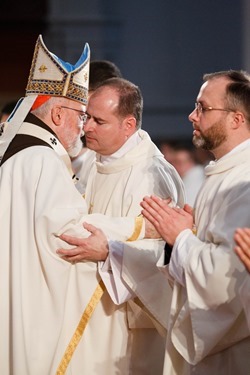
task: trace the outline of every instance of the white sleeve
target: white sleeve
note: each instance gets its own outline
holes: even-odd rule
[[[156,265],[159,270],[168,281],[172,282],[174,281],[172,277],[169,272],[169,264],[165,264],[165,251],[163,251],[159,259],[156,264]]]
[[[246,271],[246,276],[239,290],[239,293],[242,305],[243,305],[248,324],[250,330],[250,276]]]
[[[190,235],[194,235],[190,229],[186,229],[181,232],[176,239],[171,255],[169,266],[169,274],[179,283],[183,286],[185,286],[185,275],[184,273],[185,265],[190,249],[189,245],[186,240]]]
[[[104,264],[99,267],[101,277],[113,302],[117,304],[133,299],[137,297],[159,323],[166,329],[169,312],[172,290],[163,274],[159,272],[156,264],[164,248],[164,241],[149,240],[135,241],[128,243],[124,243],[113,241],[109,241],[110,249],[109,259]]]
[[[118,305],[131,299],[135,297],[135,295],[129,287],[125,283],[122,279],[121,272],[122,274],[123,250],[123,243],[116,241],[109,241],[109,255],[105,262],[99,262],[99,273],[111,298],[114,303]]]

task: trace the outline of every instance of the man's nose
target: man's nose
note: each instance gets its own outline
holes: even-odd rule
[[[192,112],[189,114],[188,118],[190,122],[193,122],[195,119],[196,121],[198,116],[197,111],[195,107]]]
[[[83,127],[84,131],[85,132],[93,130],[94,124],[94,122],[92,118],[88,118],[86,122]]]

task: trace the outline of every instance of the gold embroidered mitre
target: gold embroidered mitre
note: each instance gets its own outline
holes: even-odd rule
[[[49,51],[44,43],[41,34],[38,38],[35,48],[26,91],[26,96],[33,95],[41,95],[62,96],[79,102],[87,106],[88,90],[89,72],[90,52],[89,45],[86,43],[82,54],[75,65],[65,62]]]

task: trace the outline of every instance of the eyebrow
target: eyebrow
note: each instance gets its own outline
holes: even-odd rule
[[[88,117],[88,118],[92,118],[97,122],[105,122],[105,119],[101,118],[102,117],[98,117],[91,115],[87,110],[86,113]]]

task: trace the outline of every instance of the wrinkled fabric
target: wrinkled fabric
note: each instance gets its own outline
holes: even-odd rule
[[[110,243],[109,267],[100,270],[103,279],[113,301],[121,307],[126,306],[128,326],[122,326],[124,340],[127,340],[130,353],[130,364],[131,374],[162,375],[165,341],[163,336],[166,331],[172,290],[168,288],[164,277],[158,270],[156,264],[164,249],[165,241],[153,240],[142,240],[129,243]],[[89,212],[94,213],[100,212],[107,215],[132,217],[140,215],[141,209],[140,203],[144,196],[154,194],[164,198],[172,197],[173,205],[183,206],[185,200],[182,181],[176,171],[166,160],[145,131],[139,130],[136,139],[130,143],[130,147],[126,144],[126,153],[104,159],[106,163],[102,163],[102,157],[98,154],[96,164],[92,167],[87,184],[85,197],[89,207]],[[140,301],[139,305],[132,300],[133,296]],[[121,303],[128,299],[127,304]],[[108,271],[110,266],[112,273]]]
[[[234,244],[233,237],[236,227],[250,227],[250,150],[248,146],[206,167],[206,181],[197,197],[195,212],[195,221],[197,228],[197,237],[190,231],[184,233],[185,241],[181,241],[181,233],[174,246],[170,264],[182,256],[182,261],[171,266],[168,271],[172,270],[171,277],[175,279],[173,270],[179,268],[177,276],[183,279],[182,283],[174,282],[168,338],[167,342],[164,375],[185,375],[189,374],[206,375],[216,374],[225,375],[245,375],[250,366],[250,335],[239,294],[239,289],[245,277],[245,271],[243,266],[233,250]],[[178,253],[178,258],[173,254]]]
[[[56,250],[61,247],[70,248],[58,238],[58,234],[65,233],[80,237],[86,237],[90,234],[81,226],[84,221],[102,228],[110,238],[125,241],[134,231],[134,218],[112,218],[99,214],[88,215],[86,203],[73,184],[71,176],[65,164],[52,148],[42,146],[33,146],[22,150],[9,158],[0,168],[0,234],[1,240],[0,263],[0,284],[1,288],[0,311],[0,373],[15,375],[54,375],[82,315],[100,279],[96,262],[82,262],[73,265],[58,257]],[[122,331],[116,328],[126,324],[126,314],[121,312],[112,302],[107,292],[105,292],[94,313],[75,352],[66,372],[67,375],[90,374],[125,374],[129,373],[125,352],[126,348]]]

